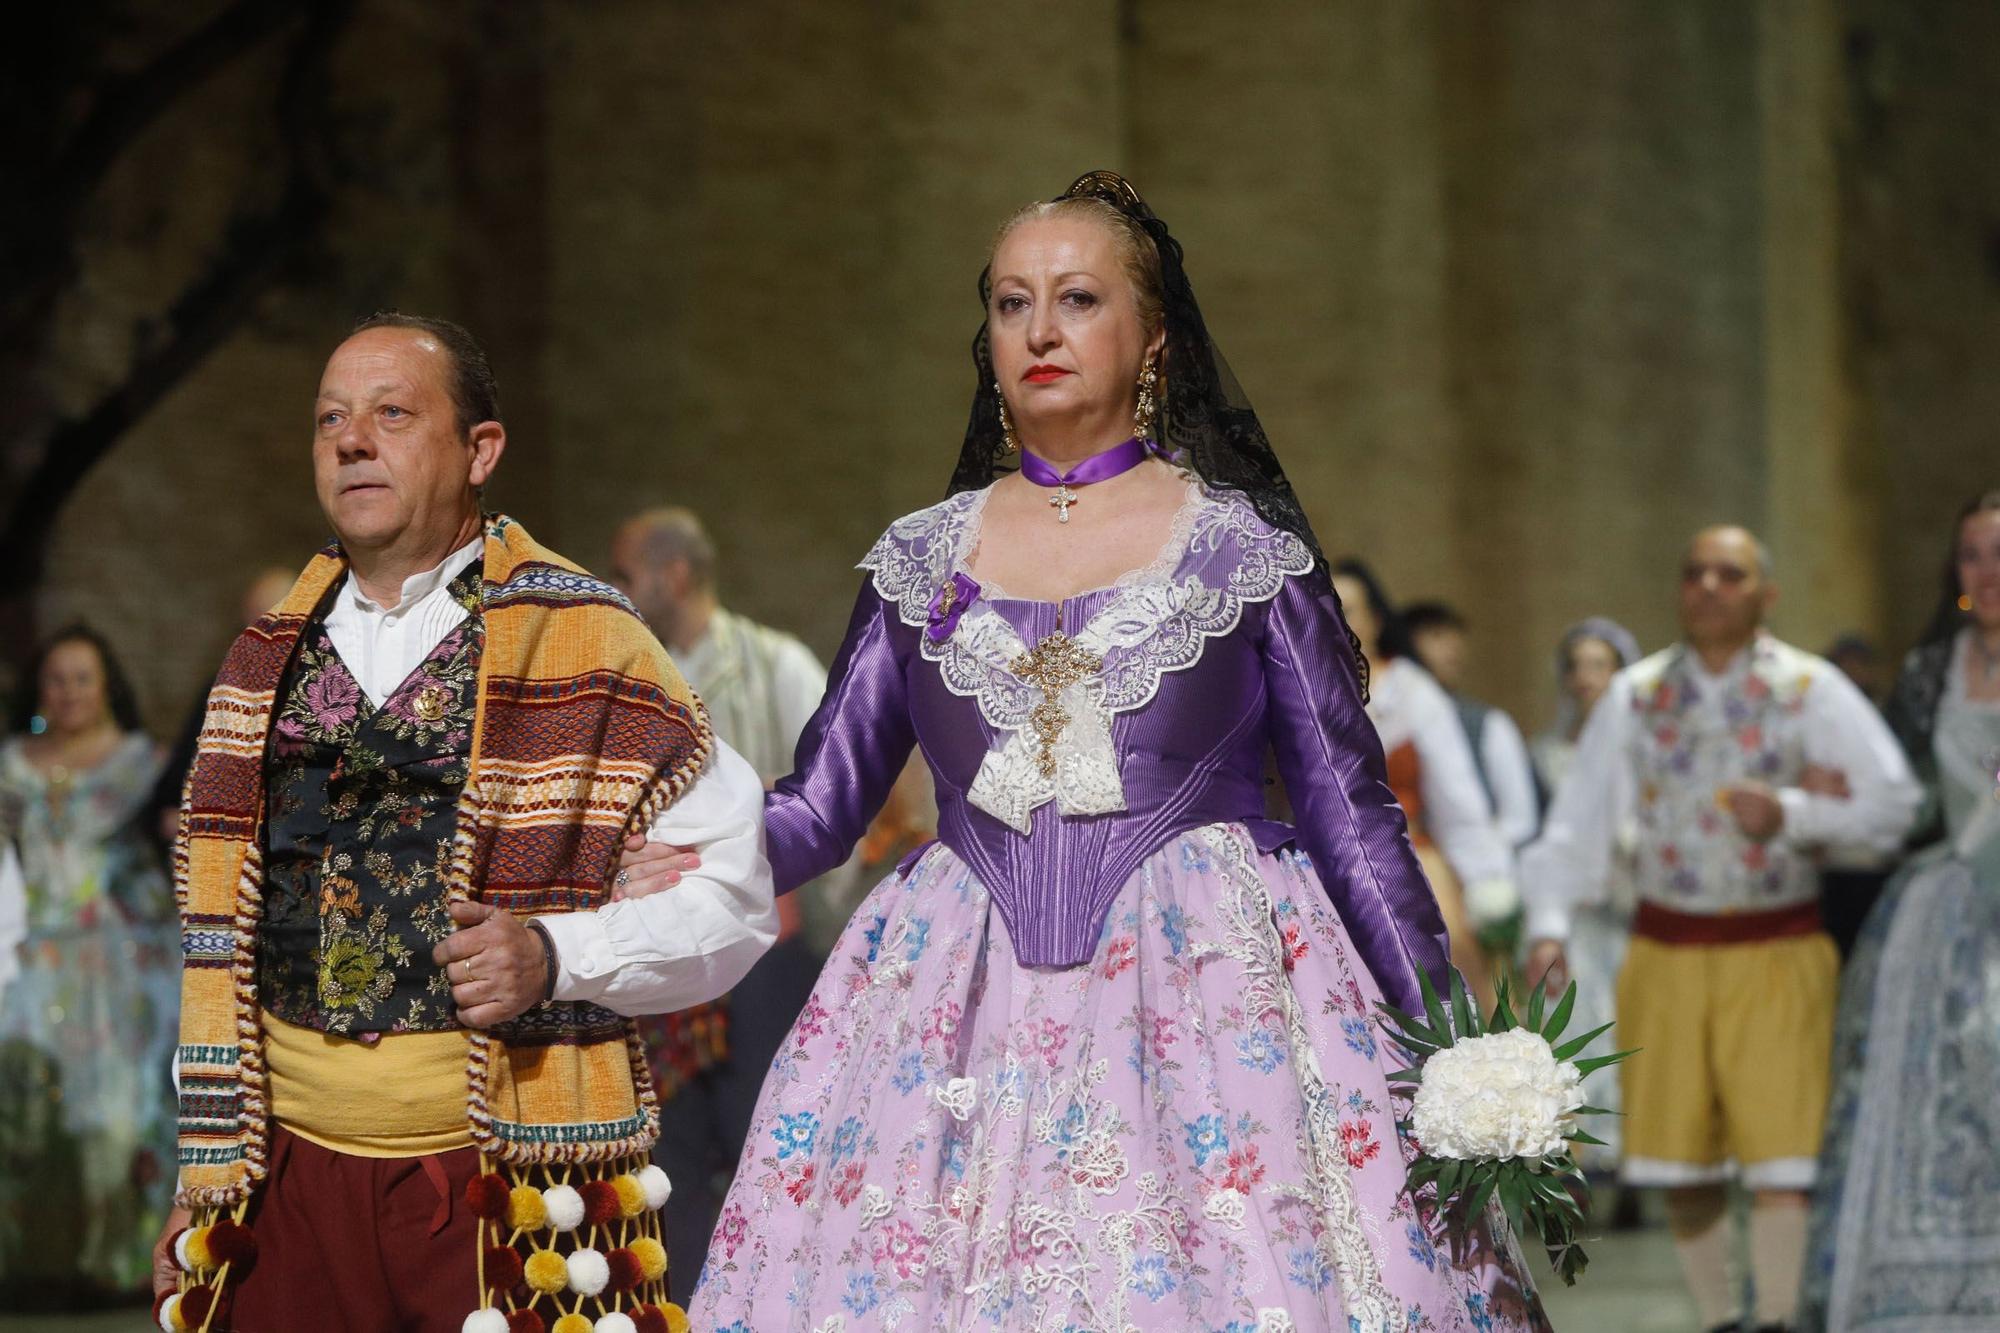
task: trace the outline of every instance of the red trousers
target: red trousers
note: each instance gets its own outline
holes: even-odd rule
[[[475,1220],[462,1200],[466,1182],[480,1167],[473,1147],[419,1158],[368,1158],[330,1151],[274,1126],[269,1175],[254,1197],[247,1219],[258,1243],[257,1262],[241,1283],[230,1282],[233,1333],[459,1333],[467,1314],[478,1306]]]

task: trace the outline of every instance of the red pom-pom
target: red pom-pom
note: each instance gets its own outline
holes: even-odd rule
[[[253,1233],[249,1228],[236,1222],[226,1219],[216,1223],[209,1229],[208,1249],[217,1265],[229,1264],[237,1277],[254,1262],[257,1254],[257,1244]]]
[[[499,1220],[506,1215],[509,1199],[509,1188],[503,1177],[496,1173],[481,1173],[470,1178],[466,1185],[464,1195],[467,1206],[478,1217],[488,1220]]]
[[[618,1247],[607,1252],[606,1257],[610,1274],[608,1286],[613,1291],[627,1291],[639,1285],[644,1279],[643,1266],[638,1256],[629,1248]]]
[[[191,1289],[184,1295],[180,1307],[181,1314],[189,1328],[198,1330],[207,1319],[216,1298],[216,1289],[206,1286],[199,1286]]]
[[[584,1203],[586,1224],[603,1225],[621,1217],[621,1204],[615,1188],[608,1180],[594,1180],[579,1186],[579,1193]]]
[[[502,1245],[488,1247],[485,1252],[484,1261],[485,1280],[488,1288],[496,1292],[507,1292],[524,1280],[524,1262],[517,1251],[511,1246]]]
[[[638,1333],[670,1333],[670,1325],[664,1312],[657,1305],[647,1304],[630,1313]]]
[[[510,1333],[547,1333],[546,1323],[539,1313],[531,1309],[523,1309],[510,1312],[507,1316],[507,1326]]]

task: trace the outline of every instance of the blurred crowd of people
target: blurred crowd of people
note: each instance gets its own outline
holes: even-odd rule
[[[1633,1113],[1648,1095],[1685,1122],[1689,1145],[1642,1114],[1639,1184],[1669,1187],[1669,1218],[1704,1318],[1717,1327],[1848,1327],[1862,1305],[1922,1300],[1912,1283],[1993,1281],[1944,1264],[1952,1237],[1986,1235],[2000,1192],[1991,1140],[1996,1047],[1986,975],[2000,945],[2000,809],[2000,492],[1969,502],[1953,528],[1935,622],[1892,679],[1871,640],[1846,633],[1815,657],[1781,645],[1764,629],[1778,575],[1751,533],[1718,528],[1695,539],[1679,576],[1683,640],[1650,657],[1614,618],[1580,619],[1552,647],[1550,711],[1528,730],[1480,695],[1474,623],[1447,601],[1398,602],[1362,560],[1338,562],[1334,581],[1369,666],[1372,718],[1469,987],[1490,1006],[1499,988],[1578,983],[1574,1032],[1620,1022],[1620,1046],[1647,1045],[1647,1057],[1588,1079],[1591,1104]],[[179,965],[169,862],[199,704],[171,751],[146,734],[124,669],[100,632],[80,623],[54,632],[34,655],[0,754],[0,1287],[13,1305],[140,1292],[174,1179],[174,1051]],[[686,1301],[747,1133],[759,1086],[861,891],[932,832],[927,776],[915,763],[852,862],[786,902],[780,941],[743,984],[758,1004],[717,1003],[645,1022],[657,1081],[679,1128],[658,1151],[677,1188],[669,1222],[677,1298]],[[827,670],[801,641],[724,608],[715,546],[692,511],[671,507],[637,514],[615,534],[611,572],[706,701],[719,734],[773,784],[827,687]],[[1669,817],[1731,847],[1762,885],[1815,883],[1810,910],[1773,891],[1789,918],[1763,934],[1684,938],[1660,888],[1696,850],[1667,839]],[[1648,971],[1643,1003],[1675,1014],[1641,1021],[1616,1005],[1633,991],[1635,925],[1640,944],[1770,945],[1753,978]],[[1749,766],[1698,772],[1700,748],[1666,733],[1698,731],[1704,689]],[[1750,1186],[1750,1286],[1733,1265],[1724,1184]],[[1776,1059],[1798,1105],[1744,1104],[1743,1087],[1765,1085],[1744,1063]],[[1921,1214],[1937,1243],[1883,1254],[1869,1240]],[[1636,1149],[1600,1128],[1608,1143],[1582,1151],[1585,1167],[1608,1182]],[[283,596],[291,575],[271,569],[245,590],[245,623]],[[1969,1148],[1930,1186],[1890,1187],[1955,1143]],[[1701,1028],[1708,1047],[1671,1052],[1661,1025]],[[1781,1120],[1791,1136],[1759,1166],[1751,1142]],[[1797,734],[1757,735],[1767,701]],[[1726,913],[1769,917],[1747,898]]]

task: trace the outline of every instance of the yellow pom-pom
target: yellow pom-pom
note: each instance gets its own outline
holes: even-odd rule
[[[533,1231],[543,1229],[547,1224],[547,1211],[545,1202],[541,1191],[526,1185],[519,1185],[510,1190],[507,1217],[510,1226],[523,1231]]]
[[[611,1182],[618,1197],[621,1215],[627,1219],[635,1219],[647,1211],[647,1202],[644,1188],[636,1175],[628,1173],[615,1177]]]
[[[656,1281],[665,1276],[668,1268],[668,1256],[662,1244],[652,1237],[638,1237],[627,1246],[640,1262],[644,1277],[650,1281]]]
[[[560,1317],[552,1327],[551,1333],[593,1333],[593,1325],[591,1320],[579,1313],[570,1313]]]
[[[676,1304],[669,1302],[660,1307],[666,1319],[669,1333],[689,1333],[690,1321],[684,1310]]]
[[[536,1251],[529,1257],[524,1266],[525,1278],[531,1288],[545,1294],[552,1294],[564,1290],[568,1284],[568,1266],[564,1257],[553,1250],[544,1248]]]
[[[184,1237],[183,1246],[187,1262],[186,1271],[200,1273],[210,1271],[217,1267],[209,1248],[210,1227],[190,1228]]]

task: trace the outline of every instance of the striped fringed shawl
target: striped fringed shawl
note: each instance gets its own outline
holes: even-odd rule
[[[646,828],[706,764],[712,741],[704,710],[650,632],[619,593],[534,542],[520,525],[499,516],[486,529],[483,605],[485,628],[470,772],[462,797],[449,891],[527,916],[600,907],[624,835]],[[237,638],[209,696],[175,858],[184,950],[181,1032],[180,1202],[229,1209],[245,1200],[265,1174],[269,1115],[254,960],[263,886],[261,859],[265,751],[276,695],[304,625],[348,567],[337,546],[315,557],[285,600]],[[594,1005],[559,1003],[536,1008],[490,1033],[471,1033],[467,1112],[473,1141],[490,1159],[520,1167],[612,1162],[646,1152],[658,1136],[658,1106],[634,1024]]]

